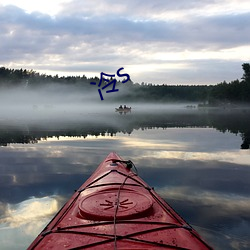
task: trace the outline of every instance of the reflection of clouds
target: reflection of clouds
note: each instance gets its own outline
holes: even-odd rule
[[[15,205],[11,204],[4,204],[4,215],[0,219],[0,235],[1,249],[24,249],[28,247],[28,246],[41,231],[49,221],[56,212],[58,211],[62,201],[60,197],[53,196],[49,197],[37,198],[32,198],[24,201]]]
[[[182,145],[172,142],[173,143],[167,142],[169,143],[165,142],[159,143],[159,142],[151,140],[138,139],[138,137],[136,141],[135,142],[134,138],[128,138],[123,138],[126,140],[123,140],[123,144],[128,147],[140,147],[146,149],[167,149],[171,150],[176,149],[184,149],[185,147],[184,143],[183,145]]]
[[[152,129],[148,132],[141,129],[133,131],[132,137],[122,137],[122,143],[126,144],[133,147],[138,145],[139,141],[141,143],[139,145],[145,148],[149,145],[150,147],[155,146],[155,150],[161,149],[176,150],[177,147],[180,151],[201,152],[216,152],[219,150],[232,150],[234,147],[234,145],[238,145],[243,142],[241,142],[241,137],[233,135],[228,132],[222,133],[212,128],[190,128],[187,127],[183,128],[176,128],[156,129]]]
[[[170,204],[174,206],[179,202],[181,215],[192,223],[206,227],[212,224],[211,228],[216,228],[219,221],[227,227],[220,232],[229,232],[230,227],[232,234],[241,235],[236,232],[246,231],[239,222],[243,217],[249,214],[250,208],[248,180],[250,156],[248,151],[235,150],[235,146],[240,141],[240,137],[228,133],[224,134],[212,129],[203,128],[173,129],[166,129],[134,130],[130,136],[118,132],[115,137],[101,136],[89,136],[85,138],[71,137],[49,138],[34,145],[28,144],[24,146],[19,144],[12,144],[0,152],[2,171],[0,186],[2,190],[0,196],[4,200],[13,203],[26,199],[30,196],[39,194],[47,195],[56,194],[69,195],[74,188],[78,188],[84,181],[96,168],[109,152],[114,150],[125,159],[131,159],[135,164],[141,177],[150,185],[156,187],[156,191],[167,201],[173,199]],[[47,223],[58,207],[55,197],[48,196],[41,199],[30,199],[15,205],[0,204],[0,211],[6,214],[0,220],[1,227],[0,242],[6,239],[10,242],[15,233],[21,242],[27,238],[31,242]],[[230,249],[228,245],[222,249]],[[219,246],[223,244],[221,239]],[[232,241],[234,245],[239,243]],[[21,192],[16,192],[17,188]],[[10,244],[6,242],[6,247]]]
[[[58,211],[58,202],[55,197],[45,197],[41,198],[33,198],[14,205],[10,204],[6,205],[5,216],[0,219],[0,223],[2,223],[12,228],[23,226],[25,223],[25,231],[29,234],[33,234],[33,227],[38,225],[36,223],[41,221],[44,218],[50,217]]]
[[[161,150],[183,150],[187,149],[187,144],[183,142],[184,143],[179,143],[178,141],[170,139],[167,137],[169,136],[166,130],[161,130],[151,129],[149,133],[147,130],[138,130],[133,132],[133,136],[129,137],[130,136],[119,135],[120,142],[123,146],[128,147],[138,148],[139,147],[144,150],[154,150],[152,151]]]
[[[161,188],[157,188],[157,193],[167,200],[172,199],[183,201],[189,203],[198,204],[202,206],[216,206],[221,208],[217,212],[216,216],[220,214],[228,214],[228,213],[236,215],[245,214],[243,213],[249,214],[250,208],[250,198],[248,197],[232,194],[228,194],[216,192],[203,191],[199,189],[196,191],[188,187],[165,187]]]
[[[109,152],[114,150],[121,154],[122,158],[128,156],[131,160],[149,156],[160,159],[175,159],[211,161],[211,160],[222,161],[247,165],[250,161],[249,154],[245,151],[236,150],[232,151],[232,146],[242,139],[229,133],[224,134],[209,128],[169,128],[165,130],[161,129],[151,129],[150,132],[141,129],[133,131],[132,136],[125,135],[121,133],[117,133],[115,137],[99,136],[87,136],[86,138],[68,137],[60,136],[59,140],[55,137],[46,139],[48,141],[42,141],[35,145],[26,145],[25,149],[22,145],[12,145],[9,147],[19,154],[26,153],[28,158],[38,158],[42,162],[51,164],[51,171],[63,173],[68,169],[67,164],[82,166],[82,170],[85,170],[84,165],[93,165],[93,157],[98,165]],[[227,142],[225,145],[225,139]]]
[[[250,230],[250,224],[242,225],[242,223],[239,223],[239,225],[235,225],[231,228],[227,228],[226,232],[221,232],[201,227],[195,225],[194,227],[199,233],[207,242],[212,243],[212,245],[215,249],[219,249],[223,250],[226,249],[239,250],[246,249],[250,249],[250,242],[249,237],[240,237],[235,235],[238,235],[240,231],[241,232],[249,232]]]
[[[0,202],[0,222],[1,220],[1,219],[4,215],[6,210],[7,204],[3,202]]]
[[[103,135],[98,135],[100,136],[92,135],[87,135],[86,137],[82,136],[74,137],[73,138],[69,136],[61,136],[57,137],[55,136],[44,139],[41,140],[41,142],[46,142],[44,143],[51,142],[55,142],[59,141],[61,142],[66,141],[70,141],[70,142],[74,141],[74,142],[78,141],[91,140],[107,140],[107,137],[110,136],[106,133]],[[114,138],[115,140],[115,137]]]
[[[187,187],[169,187],[157,188],[157,193],[173,206],[174,206],[177,212],[180,212],[183,217],[196,228],[199,233],[209,242],[214,246],[214,249],[250,249],[250,222],[249,224],[250,216],[249,212],[250,210],[250,197],[226,193],[212,192],[194,189]]]
[[[168,159],[178,159],[189,160],[210,161],[221,161],[225,162],[238,164],[245,165],[249,166],[250,158],[249,152],[247,151],[237,150],[233,150],[231,151],[210,152],[190,152],[170,151],[166,151],[154,152],[152,155],[153,157],[161,159],[165,158]]]

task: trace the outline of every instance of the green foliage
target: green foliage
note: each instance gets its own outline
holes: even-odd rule
[[[9,69],[1,66],[0,71],[0,87],[16,87],[20,86],[27,87],[38,87],[42,86],[56,83],[60,84],[75,85],[79,85],[83,87],[86,87],[93,79],[91,78],[89,79],[84,75],[80,77],[80,76],[59,77],[58,75],[53,76],[44,74],[41,74],[37,72],[32,70],[14,69]],[[97,77],[98,81],[100,80]]]
[[[242,81],[236,80],[232,81],[229,83],[225,82],[225,81],[221,83],[214,86],[210,94],[209,99],[209,103],[212,104],[218,105],[222,104],[237,103],[250,103],[250,64],[245,62],[242,66],[244,73],[242,78],[243,80]]]
[[[144,83],[144,82],[140,84],[130,81],[124,84],[118,80],[117,84],[118,92],[111,96],[112,100],[128,101],[133,102],[137,101],[160,102],[185,101],[209,103],[209,105],[222,105],[230,103],[250,103],[250,64],[245,62],[242,66],[244,72],[242,77],[242,81],[236,80],[232,81],[229,83],[225,82],[225,81],[216,85],[194,85],[190,86],[180,85],[156,85]],[[0,71],[0,87],[16,87],[33,88],[55,84],[62,84],[83,89],[86,91],[93,91],[98,90],[91,85],[90,82],[99,82],[99,77],[88,78],[84,75],[80,76],[74,76],[60,77],[57,75],[54,76],[38,73],[32,70],[14,69],[9,69],[1,66]]]
[[[246,63],[242,64],[242,66],[244,73],[242,78],[244,82],[249,83],[250,81],[250,65],[249,63]]]

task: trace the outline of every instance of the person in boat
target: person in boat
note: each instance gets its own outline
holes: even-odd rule
[[[123,109],[122,104],[121,106],[120,104],[119,109]]]
[[[124,109],[127,109],[127,107],[128,106],[124,105]]]

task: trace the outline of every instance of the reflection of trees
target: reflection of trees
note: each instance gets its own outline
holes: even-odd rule
[[[242,135],[243,143],[241,145],[241,149],[249,149],[250,143],[250,132],[249,132],[247,133],[246,133]]]
[[[236,134],[240,134],[242,138],[243,142],[241,146],[241,149],[248,149],[250,144],[250,110],[224,110],[223,112],[221,111],[216,114],[208,114],[210,120],[208,125],[217,129],[222,132],[226,132],[227,131]]]
[[[8,144],[15,143],[26,144],[30,144],[37,143],[39,139],[32,135],[27,135],[22,131],[7,131],[5,130],[4,132],[0,131],[0,146],[7,146]]]
[[[8,125],[0,126],[0,146],[6,146],[12,143],[36,143],[40,140],[55,137],[65,136],[72,137],[81,137],[85,138],[89,135],[100,136],[112,136],[118,133],[132,134],[133,130],[142,129],[160,128],[181,127],[209,127],[214,128],[224,133],[224,132],[228,131],[235,134],[240,134],[243,141],[241,147],[243,149],[248,149],[250,144],[250,110],[241,111],[243,110],[224,110],[190,110],[192,111],[173,112],[169,111],[157,112],[152,112],[132,113],[128,116],[121,116],[117,114],[110,114],[109,117],[99,117],[98,122],[89,122],[87,123],[82,121],[69,123],[65,124],[57,122],[51,122],[47,124],[33,125],[26,125],[25,128],[21,127],[9,128]],[[106,122],[101,123],[102,120]]]

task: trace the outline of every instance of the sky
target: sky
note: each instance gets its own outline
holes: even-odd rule
[[[133,82],[141,82],[157,84],[216,84],[225,81],[229,82],[236,79],[240,79],[243,75],[242,64],[250,61],[250,0],[244,0],[224,0],[180,0],[176,1],[164,0],[128,0],[124,1],[110,0],[45,0],[41,1],[27,0],[0,0],[0,67],[19,69],[32,69],[40,73],[63,76],[100,76],[100,72],[115,74],[119,68],[124,67],[123,72],[129,74]]]

